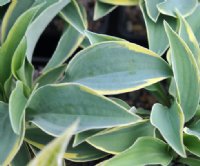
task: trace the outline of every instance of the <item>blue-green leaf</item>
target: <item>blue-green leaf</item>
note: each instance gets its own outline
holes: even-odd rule
[[[151,122],[160,132],[164,138],[167,142],[172,148],[174,150],[180,155],[183,157],[187,156],[186,155],[183,143],[183,132],[184,120],[184,116],[180,106],[177,102],[174,102],[172,106],[169,108],[165,107],[160,104],[155,104],[152,109],[151,118]]]
[[[117,6],[104,3],[101,3],[103,2],[97,0],[95,4],[94,15],[94,20],[97,20],[105,16],[111,12],[115,9],[116,9]]]
[[[184,113],[185,119],[186,122],[190,120],[195,114],[197,110],[197,107],[199,103],[200,91],[200,84],[198,67],[195,61],[195,60],[194,56],[189,48],[183,40],[173,31],[169,25],[165,22],[165,28],[169,39],[171,50],[171,59],[172,67],[174,75],[174,79],[177,87],[178,98],[178,102],[180,102],[180,104]],[[193,96],[192,98],[190,97]]]
[[[170,163],[172,159],[172,155],[170,153],[168,145],[166,144],[162,141],[156,138],[150,137],[141,137],[128,149],[118,155],[117,155],[109,160],[106,161],[99,164],[97,165],[100,166],[135,166],[154,165],[159,164],[165,166],[166,166]]]
[[[80,124],[76,132],[77,133],[88,130],[95,129],[118,126],[122,126],[138,122],[140,118],[134,114],[128,112],[125,108],[102,96],[96,93],[92,90],[83,86],[76,84],[58,84],[56,85],[50,85],[44,86],[35,91],[31,98],[30,97],[26,112],[27,116],[27,120],[31,121],[41,128],[47,132],[57,136],[64,131],[66,127],[73,123],[73,120],[80,119]]]
[[[131,147],[136,140],[141,137],[146,136],[154,136],[154,128],[150,123],[149,121],[143,121],[132,125],[130,125],[123,127],[118,127],[104,130],[88,138],[86,141],[96,148],[111,154],[117,154]],[[119,140],[124,140],[122,141],[119,144]]]
[[[54,53],[49,61],[43,70],[43,72],[46,72],[51,69],[57,67],[63,63],[68,59],[71,57],[71,56],[76,50],[79,46],[83,40],[84,36],[81,34],[75,29],[71,26],[69,26],[63,34]]]
[[[167,39],[167,36],[164,29],[163,21],[166,20],[175,30],[176,26],[176,20],[173,18],[161,15],[158,19],[156,23],[150,18],[147,12],[146,5],[145,7],[145,2],[146,1],[142,0],[140,2],[140,7],[142,11],[146,26],[147,32],[148,41],[149,45],[149,49],[153,51],[161,56],[162,56],[169,46],[169,43]],[[160,34],[161,35],[162,33],[162,38],[161,38]]]
[[[16,87],[12,92],[9,101],[9,114],[11,122],[12,127],[15,133],[19,135],[21,131],[22,122],[24,114],[25,108],[27,101],[26,97],[24,95],[24,90],[23,83],[21,82],[17,82]]]
[[[2,102],[0,102],[0,141],[1,139],[0,144],[0,165],[8,165],[12,160],[20,148],[21,145],[23,140],[24,134],[24,123],[23,126],[23,131],[22,129],[20,135],[16,135],[13,131],[9,117],[9,114],[8,105]]]
[[[167,63],[161,58],[153,52],[138,45],[127,42],[119,41],[114,42],[110,42],[105,42],[94,45],[87,48],[77,54],[70,62],[66,70],[66,74],[63,82],[73,82],[82,84],[91,88],[102,94],[116,94],[128,92],[140,89],[172,76],[171,70]]]
[[[160,13],[157,7],[158,4],[164,1],[165,0],[145,0],[146,8],[148,15],[154,22],[157,22],[158,18],[160,14]]]
[[[181,14],[182,15],[185,17],[193,13],[196,8],[198,4],[198,0],[190,0],[189,4],[188,1],[189,0],[166,0],[162,3],[158,4],[158,8],[161,13],[167,15],[175,17],[177,17],[176,13],[177,9]]]

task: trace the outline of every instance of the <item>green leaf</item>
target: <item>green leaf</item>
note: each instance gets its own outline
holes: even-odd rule
[[[13,160],[11,164],[11,166],[23,166],[27,165],[32,158],[31,154],[25,142],[24,142],[21,147],[20,149]]]
[[[188,16],[193,13],[196,8],[198,4],[198,0],[190,0],[190,3],[188,3],[188,0],[166,0],[162,3],[158,4],[158,6],[157,6],[160,12],[163,14],[174,17],[177,17],[176,12],[177,11],[179,11],[184,17]]]
[[[160,56],[164,54],[164,53],[167,49],[169,46],[169,44],[166,33],[165,32],[163,22],[165,19],[175,30],[176,24],[176,20],[173,18],[161,15],[158,19],[156,23],[150,18],[147,12],[146,6],[144,0],[141,0],[140,3],[140,7],[142,11],[146,26],[147,32],[148,41],[149,45],[149,49],[160,55]],[[162,39],[160,36],[162,33]]]
[[[46,72],[51,69],[57,67],[62,64],[68,59],[69,59],[79,46],[83,40],[84,36],[82,35],[75,29],[71,26],[69,26],[65,31],[62,36],[55,51],[53,55],[43,70],[43,72]]]
[[[48,71],[39,76],[35,81],[35,84],[38,84],[39,87],[49,84],[52,84],[57,82],[62,77],[67,66],[68,65],[63,65],[56,67],[52,69],[51,69]]]
[[[94,16],[94,20],[97,20],[105,16],[111,12],[115,9],[116,9],[117,6],[104,3],[101,3],[103,2],[97,0],[95,3]]]
[[[195,158],[183,158],[179,160],[181,163],[186,164],[190,166],[199,166],[200,164],[200,160]]]
[[[184,120],[184,116],[180,106],[179,105],[176,101],[175,101],[171,107],[169,108],[162,106],[164,105],[159,104],[155,104],[152,109],[151,118],[150,116],[151,122],[160,132],[166,141],[172,148],[174,150],[180,155],[183,157],[186,157],[186,155],[183,143],[183,132]]]
[[[28,10],[19,17],[10,31],[6,40],[2,46],[0,50],[0,81],[2,85],[3,85],[10,76],[11,74],[11,63],[14,53],[22,39],[25,34],[26,30],[28,26],[35,14],[38,10],[40,6],[37,6]]]
[[[0,141],[1,139],[0,144],[0,165],[8,165],[12,160],[20,148],[21,145],[23,140],[24,134],[24,123],[23,125],[23,129],[20,134],[21,135],[16,135],[13,131],[9,117],[9,114],[8,105],[2,102],[0,102]]]
[[[12,92],[9,101],[9,114],[11,122],[12,127],[15,133],[19,135],[21,131],[22,122],[24,114],[25,108],[27,101],[26,97],[24,95],[23,83],[21,82],[17,82],[15,89]]]
[[[112,97],[109,98],[118,104],[129,110],[132,108],[128,105],[130,104],[128,104],[124,101],[118,98]]]
[[[85,37],[80,46],[80,47],[85,48],[89,47],[90,46],[90,42],[88,38],[86,37]]]
[[[70,142],[72,143],[70,143],[68,148],[64,156],[65,159],[75,162],[85,162],[97,160],[105,157],[109,155],[108,154],[97,149],[87,143],[82,143],[79,145],[75,147],[73,147],[73,141]]]
[[[126,40],[116,37],[103,34],[99,34],[89,31],[86,30],[85,33],[91,44],[96,44],[107,41],[124,41]]]
[[[199,141],[198,137],[191,135],[185,134],[184,137],[184,144],[189,152],[199,157],[200,157],[200,139]]]
[[[86,143],[83,143],[77,146],[78,147],[73,147],[73,139],[69,142],[66,152],[65,150],[64,158],[71,161],[78,162],[85,162],[95,160],[107,156],[108,154],[98,150]],[[37,128],[31,128],[33,129],[28,129],[26,132],[26,141],[30,144],[38,148],[39,149],[43,149],[45,146],[47,144],[54,139],[52,136],[48,135]]]
[[[200,50],[198,42],[192,30],[192,29],[186,20],[179,14],[178,16],[180,21],[180,25],[179,34],[182,39],[183,39],[190,49],[193,54],[194,57],[196,61],[197,65],[200,71]]]
[[[198,67],[195,61],[194,56],[189,48],[183,40],[173,31],[169,25],[165,22],[165,28],[169,39],[171,50],[171,59],[175,82],[177,86],[178,96],[178,101],[179,101],[185,116],[185,121],[187,122],[188,121],[195,115],[199,101],[200,93],[200,89],[199,74]],[[191,85],[192,82],[192,87]],[[193,96],[192,98],[190,97]]]
[[[154,127],[148,122],[150,121],[144,121],[131,125],[123,127],[118,127],[111,129],[104,130],[88,138],[87,141],[89,143],[96,148],[111,154],[117,154],[127,149],[132,146],[135,141],[140,137],[147,136],[154,136]],[[119,142],[119,140],[124,140]]]
[[[92,136],[101,131],[103,130],[97,129],[95,130],[90,130],[86,131],[76,134],[74,139],[73,146],[73,147],[77,147],[76,146],[81,144],[82,143],[86,141],[86,139]]]
[[[125,6],[138,5],[139,4],[139,0],[98,0],[101,2],[113,5],[120,5]]]
[[[12,73],[17,80],[21,80],[26,86],[31,88],[32,86],[33,78],[32,78],[34,70],[34,69],[33,65],[29,62],[27,60],[25,57],[27,46],[27,42],[25,38],[23,38],[17,48],[13,56],[11,69],[12,71]]]
[[[152,20],[152,21],[157,22],[158,18],[160,14],[159,9],[158,11],[157,5],[164,1],[165,0],[145,0],[146,8],[148,15]]]
[[[29,166],[62,166],[62,159],[64,155],[65,151],[66,148],[73,134],[76,129],[77,125],[77,123],[75,123],[67,129],[63,135],[62,133],[62,135],[51,142],[46,146],[44,148],[28,165]]]
[[[200,140],[200,121],[199,119],[196,123],[188,127],[186,127],[184,128],[184,132],[190,135],[193,135],[199,138]]]
[[[75,28],[81,33],[84,34],[84,30],[88,29],[87,28],[87,20],[83,17],[83,13],[82,13],[81,9],[76,1],[77,0],[71,0],[70,4],[65,7],[60,13],[61,17]]]
[[[148,137],[144,137],[140,138],[128,149],[118,155],[117,155],[111,159],[99,164],[99,166],[125,166],[141,166],[149,164],[151,165],[160,164],[164,166],[166,166],[171,162],[172,158],[171,154],[170,154],[168,145],[166,144],[162,141],[156,138]]]
[[[198,5],[198,7],[196,9],[193,13],[194,14],[192,14],[188,17],[186,19],[190,26],[191,26],[192,30],[196,37],[198,41],[199,44],[200,42],[200,25],[197,20],[200,18],[200,5]]]
[[[2,6],[10,2],[10,0],[1,0],[0,2],[0,6]]]
[[[109,127],[119,126],[123,126],[129,124],[136,123],[140,118],[134,114],[130,113],[124,108],[108,99],[83,86],[76,84],[59,84],[57,85],[49,85],[42,87],[35,91],[35,92],[30,99],[27,108],[27,119],[35,124],[47,132],[57,136],[68,126],[76,119],[80,119],[80,124],[77,129],[76,133],[92,129],[97,129]]]
[[[16,21],[19,17],[21,15],[25,12],[31,7],[34,2],[34,0],[16,0],[12,1],[3,19],[3,21],[1,27],[1,42],[3,43],[5,41],[8,34],[10,30],[15,23]],[[9,0],[4,0],[2,1],[4,2],[0,2],[0,5],[1,7],[1,3],[5,4],[5,2],[9,2]]]
[[[78,53],[70,62],[66,70],[66,74],[63,82],[74,82],[82,84],[91,88],[102,94],[116,94],[128,92],[140,89],[160,81],[169,77],[172,75],[171,70],[167,63],[157,55],[151,51],[144,48],[135,44],[127,42],[105,42],[91,46]]]
[[[40,10],[36,17],[34,19],[31,24],[28,28],[25,35],[27,42],[27,46],[26,55],[29,62],[31,62],[33,52],[39,38],[42,33],[46,27],[50,22],[65,6],[69,4],[70,0],[51,0],[44,4],[44,5]]]

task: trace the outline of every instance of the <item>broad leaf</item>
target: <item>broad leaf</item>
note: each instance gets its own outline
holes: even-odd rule
[[[184,137],[184,144],[189,152],[199,157],[200,157],[200,139],[199,141],[198,137],[191,135],[189,135],[185,134]]]
[[[0,102],[0,141],[1,139],[0,144],[0,165],[8,165],[12,160],[20,148],[21,145],[23,140],[24,134],[24,128],[22,131],[20,134],[21,135],[16,135],[13,131],[9,117],[9,114],[8,105],[2,102]]]
[[[178,11],[185,17],[189,15],[193,12],[194,12],[194,11],[198,4],[198,0],[190,0],[189,4],[188,1],[188,0],[166,0],[162,3],[158,4],[158,8],[161,13],[167,15],[171,16],[176,17],[176,11]]]
[[[132,146],[135,141],[139,138],[145,136],[154,136],[154,127],[148,122],[150,121],[143,121],[136,124],[123,127],[119,127],[111,129],[104,130],[88,138],[87,141],[89,143],[96,148],[109,153],[116,154],[117,154],[127,149]],[[123,140],[123,141],[119,141],[121,140]]]
[[[134,145],[130,147],[130,148],[116,156],[111,159],[99,164],[99,166],[141,166],[149,164],[152,165],[160,164],[161,165],[166,166],[171,162],[172,158],[171,154],[170,153],[168,145],[166,144],[162,141],[156,138],[148,137],[141,137],[143,138],[139,138],[134,144]]]
[[[77,125],[77,123],[75,123],[67,129],[63,135],[62,133],[62,135],[51,142],[46,146],[45,147],[28,165],[29,166],[62,166],[62,159],[64,155],[65,151],[66,148],[73,134],[76,129]]]
[[[151,122],[160,132],[166,141],[172,148],[174,150],[180,155],[183,157],[185,157],[186,156],[184,147],[183,142],[183,132],[184,120],[184,116],[182,111],[178,103],[176,102],[174,102],[172,106],[169,108],[162,106],[164,105],[159,104],[155,104],[152,109],[151,118]]]
[[[140,118],[134,114],[129,113],[126,109],[106,98],[83,86],[76,84],[60,84],[56,85],[49,85],[42,87],[35,91],[35,92],[30,99],[27,108],[27,120],[31,121],[44,130],[53,135],[58,135],[63,132],[66,127],[73,123],[73,120],[80,119],[80,124],[77,129],[76,133],[92,129],[106,128],[107,127],[121,126],[137,122]]]
[[[146,26],[148,39],[149,47],[149,49],[155,52],[161,56],[162,56],[169,46],[169,43],[167,39],[167,36],[164,29],[163,21],[166,20],[175,30],[176,24],[176,20],[173,18],[161,15],[158,19],[156,23],[150,18],[147,12],[146,6],[144,0],[141,0],[140,3],[140,7],[142,11]],[[162,38],[161,36],[162,33]]]
[[[185,121],[187,122],[188,121],[195,115],[199,101],[200,93],[200,88],[199,73],[197,64],[196,64],[194,56],[189,48],[183,40],[173,31],[169,25],[165,22],[165,28],[169,39],[171,50],[171,59],[175,82],[177,87],[178,95],[178,101],[179,101],[185,116]],[[193,96],[192,98],[190,97]]]
[[[158,4],[164,1],[165,0],[145,0],[146,8],[148,15],[154,22],[157,22],[158,18],[160,14],[160,13],[157,7]]]
[[[113,5],[120,5],[124,6],[137,5],[139,4],[139,0],[98,0],[101,2]]]
[[[151,51],[132,43],[120,41],[119,42],[105,42],[91,46],[78,53],[70,62],[67,68],[65,78],[62,82],[73,82],[82,84],[91,88],[102,94],[116,94],[128,92],[140,89],[160,81],[169,77],[172,75],[171,70],[167,63],[157,55]]]
[[[101,3],[103,2],[97,0],[95,3],[94,16],[94,20],[97,20],[105,16],[111,12],[115,9],[116,9],[117,6],[104,3]]]
[[[24,114],[25,108],[27,101],[26,96],[25,98],[24,93],[23,84],[21,82],[17,82],[16,87],[12,92],[9,101],[9,114],[11,122],[12,127],[15,133],[19,135],[21,131],[22,122]]]
[[[77,146],[78,147],[73,147],[73,140],[71,140],[68,145],[66,152],[65,150],[64,158],[75,162],[85,162],[95,160],[107,156],[108,154],[98,150],[86,143],[83,143]],[[48,135],[42,131],[37,128],[31,128],[33,129],[28,129],[26,132],[26,141],[30,144],[39,149],[43,149],[45,146],[47,144],[55,138],[49,135]]]
[[[82,35],[75,29],[71,26],[69,26],[63,34],[54,53],[52,57],[47,64],[43,70],[43,72],[45,72],[55,67],[57,67],[63,63],[68,59],[71,57],[71,56],[76,50],[79,46],[83,40],[84,36]]]

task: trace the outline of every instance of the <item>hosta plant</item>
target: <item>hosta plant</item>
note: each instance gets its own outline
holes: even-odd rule
[[[183,165],[196,166],[200,165],[200,82],[199,78],[200,66],[200,25],[198,21],[200,17],[200,6],[197,0],[146,0],[95,0],[94,19],[99,19],[120,6],[130,6],[139,5],[145,21],[149,45],[148,49],[120,38],[92,32],[88,30],[87,15],[84,6],[77,0],[0,0],[1,9],[8,5],[7,11],[1,15],[0,79],[0,165],[20,166],[27,165],[32,166],[65,165],[65,160],[79,163],[97,160],[97,165],[112,166],[175,165]],[[39,75],[35,78],[34,74],[36,70],[32,64],[33,52],[40,37],[45,29],[55,16],[59,17],[64,20],[64,30],[56,49],[48,63],[43,68]],[[112,96],[120,94],[131,92],[144,88],[158,99],[150,111],[128,105],[126,102]],[[77,53],[76,51],[79,47],[83,48]]]

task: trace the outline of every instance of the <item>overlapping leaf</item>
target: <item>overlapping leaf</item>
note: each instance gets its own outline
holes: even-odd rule
[[[24,91],[23,84],[21,82],[17,82],[16,87],[12,92],[11,97],[10,95],[9,106],[9,114],[11,122],[12,127],[14,131],[16,134],[20,134],[21,130],[22,122],[24,114],[25,108],[27,101],[26,97],[24,95]]]
[[[73,134],[76,129],[77,125],[77,123],[75,123],[66,130],[64,134],[63,134],[59,137],[54,140],[46,146],[45,147],[36,157],[35,159],[28,164],[28,166],[47,166],[62,166],[62,159],[64,155],[65,151],[66,148]]]
[[[53,135],[58,135],[64,131],[66,127],[70,125],[76,118],[80,119],[80,124],[77,129],[76,133],[92,129],[104,128],[108,127],[121,126],[137,122],[140,118],[134,114],[129,113],[126,109],[106,98],[83,86],[76,84],[61,84],[59,85],[50,85],[44,86],[38,89],[32,96],[29,101],[27,108],[27,120],[31,121],[40,127],[44,130]]]
[[[199,73],[197,64],[196,64],[194,56],[189,48],[183,40],[173,31],[169,25],[165,22],[165,28],[169,39],[171,50],[171,59],[175,82],[177,87],[178,95],[178,102],[179,100],[181,106],[184,113],[185,119],[187,121],[189,120],[195,115],[199,101],[200,94],[200,90]],[[192,98],[190,97],[193,96]]]
[[[82,16],[84,16],[84,12],[83,14],[82,11],[78,4],[76,0],[71,0],[70,4],[65,7],[60,13],[61,17],[68,22],[81,33],[84,34],[84,30],[88,29],[87,28],[87,21],[85,17]]]
[[[148,39],[149,47],[149,49],[155,52],[161,56],[162,56],[169,46],[169,43],[167,39],[167,36],[164,29],[163,21],[166,20],[175,30],[176,26],[176,20],[170,17],[163,16],[163,15],[159,17],[156,23],[150,18],[147,12],[146,6],[144,0],[141,0],[140,3],[140,7],[142,11],[146,26]],[[162,37],[161,35],[162,33]]]
[[[8,105],[2,102],[0,102],[0,141],[1,139],[0,144],[0,165],[8,165],[12,160],[20,148],[24,135],[24,129],[22,129],[20,135],[16,135],[13,131],[9,117]]]
[[[12,1],[3,19],[3,21],[1,27],[1,42],[3,42],[5,41],[8,34],[10,30],[20,15],[27,11],[32,5],[34,2],[34,0],[15,0],[13,1]],[[9,0],[3,0],[3,2],[9,2]],[[2,2],[1,0],[0,4]]]
[[[111,159],[97,165],[100,166],[122,166],[120,165],[126,166],[130,166],[132,165],[137,166],[141,166],[149,164],[154,165],[159,164],[165,166],[166,166],[170,163],[172,159],[172,155],[170,154],[169,147],[162,141],[156,138],[148,137],[141,137],[135,142],[133,146],[130,147],[130,148],[116,156]]]
[[[66,152],[65,150],[64,158],[71,161],[78,162],[85,162],[95,160],[107,156],[108,154],[98,150],[86,143],[83,143],[75,147],[73,147],[73,140],[71,140],[68,145]],[[33,129],[28,129],[26,133],[26,141],[30,144],[39,149],[43,149],[45,146],[47,144],[54,139],[52,136],[48,135],[42,131],[37,128],[31,128]]]
[[[177,10],[180,11],[181,15],[185,16],[185,17],[191,14],[196,8],[198,4],[198,0],[190,0],[190,3],[188,3],[188,0],[166,0],[162,3],[158,4],[158,8],[160,12],[166,15],[167,15],[171,16],[176,17],[176,12]]]
[[[148,15],[154,22],[157,22],[158,18],[160,14],[160,13],[157,7],[158,4],[164,1],[165,0],[145,0],[146,8]]]
[[[45,72],[53,68],[57,67],[63,63],[68,59],[70,58],[70,57],[79,46],[83,40],[83,35],[79,33],[76,29],[71,26],[69,26],[65,31],[62,36],[54,53],[49,61],[43,70],[43,72]]]
[[[180,36],[185,42],[188,46],[192,52],[195,59],[198,67],[200,71],[200,50],[198,42],[191,28],[191,27],[183,17],[179,14],[180,23],[180,27],[179,34]]]
[[[132,146],[135,141],[139,138],[145,136],[154,136],[154,127],[148,122],[150,121],[144,121],[136,124],[127,126],[104,130],[88,138],[87,141],[89,143],[98,149],[99,149],[106,152],[114,154],[117,154],[127,149]],[[124,140],[122,141],[119,144],[119,140]]]

